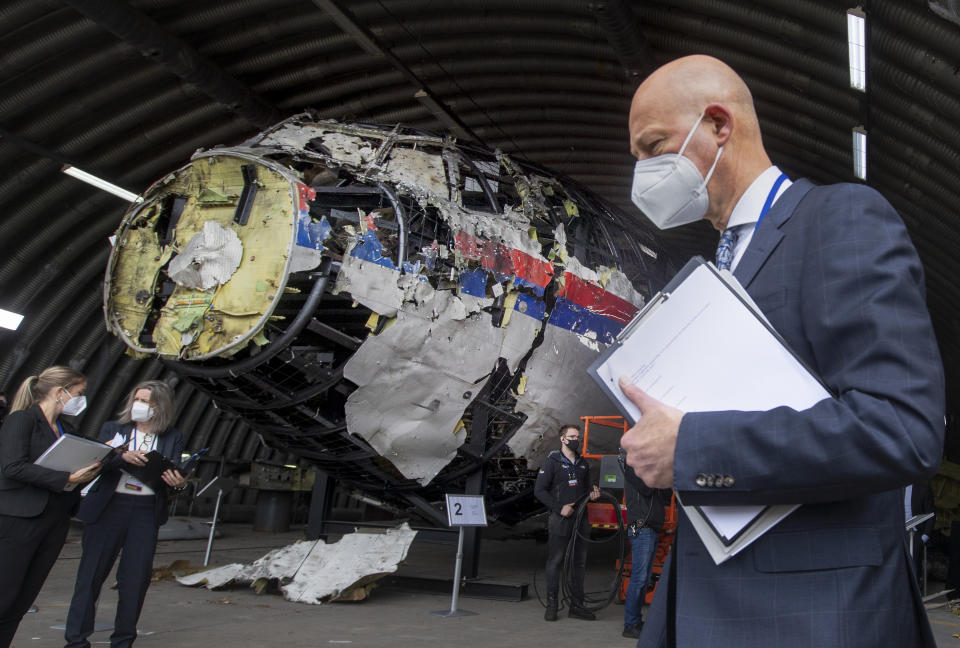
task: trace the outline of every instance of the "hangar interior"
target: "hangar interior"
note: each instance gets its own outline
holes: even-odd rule
[[[89,408],[79,419],[80,433],[93,438],[104,421],[114,418],[132,384],[157,377],[175,384],[177,419],[189,452],[209,448],[194,479],[200,486],[219,474],[243,483],[226,495],[220,514],[227,521],[250,521],[260,500],[262,514],[306,524],[312,506],[346,522],[409,519],[420,525],[444,526],[441,498],[450,489],[486,493],[494,520],[517,524],[539,510],[530,493],[540,444],[560,420],[524,393],[546,331],[521,330],[521,306],[540,304],[568,244],[587,277],[603,276],[608,298],[626,313],[654,293],[693,254],[712,258],[717,235],[705,222],[659,233],[630,204],[631,167],[626,118],[633,91],[650,70],[693,52],[716,56],[740,72],[755,97],[766,149],[787,174],[820,183],[863,182],[879,190],[900,212],[924,264],[928,304],[946,369],[948,414],[945,460],[960,462],[955,408],[960,360],[955,210],[960,201],[960,6],[952,0],[762,0],[746,3],[729,0],[480,0],[472,2],[421,0],[8,0],[0,9],[0,308],[24,316],[16,330],[0,328],[0,385],[9,397],[24,378],[52,364],[66,364],[87,374]],[[300,180],[308,193],[314,259],[244,283],[278,280],[266,306],[244,305],[243,345],[219,355],[183,330],[163,342],[157,334],[172,287],[169,268],[143,300],[133,290],[123,307],[143,318],[135,332],[116,316],[119,290],[159,268],[124,259],[119,252],[146,223],[162,236],[190,213],[177,196],[236,219],[252,203],[253,222],[281,208],[254,202],[249,186],[267,195],[272,175],[281,193]],[[477,367],[450,370],[458,351],[409,336],[374,349],[350,366],[367,339],[403,330],[397,306],[424,303],[422,292],[384,306],[377,273],[409,271],[404,264],[430,264],[446,255],[424,284],[441,293],[446,271],[468,296],[468,271],[485,270],[471,313],[482,313],[519,348]],[[423,451],[407,437],[400,451],[387,424],[368,435],[351,430],[350,419],[395,406],[430,411],[408,420],[449,429],[448,448]],[[463,211],[505,214],[513,208],[527,237],[486,253],[457,232],[490,232],[480,219],[454,226]],[[851,15],[866,15],[865,88],[851,87],[848,22]],[[380,385],[370,366],[403,362],[407,342],[421,369],[392,376],[417,394],[394,404],[395,385]],[[960,501],[960,474],[946,469],[940,479],[941,525],[948,529]],[[229,167],[233,192],[189,193],[214,160]],[[63,173],[76,167],[145,198],[134,204]],[[516,260],[523,253],[551,259],[547,279]],[[346,278],[350,258],[378,267]],[[507,274],[513,279],[506,304],[497,287]],[[439,173],[439,193],[430,193],[430,169]],[[208,516],[214,504],[204,499],[195,510]],[[235,160],[257,154],[256,170]]]

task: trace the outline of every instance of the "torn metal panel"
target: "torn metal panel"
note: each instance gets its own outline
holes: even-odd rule
[[[406,477],[426,484],[454,457],[465,436],[465,430],[457,424],[498,358],[505,358],[513,371],[529,349],[542,324],[539,320],[525,316],[512,318],[506,328],[493,327],[490,314],[481,313],[467,317],[464,302],[448,291],[427,291],[416,304],[405,304],[394,323],[378,335],[369,337],[346,365],[343,375],[360,387],[347,398],[346,419],[348,428],[365,439]]]
[[[366,141],[359,137],[350,136],[342,133],[330,132],[323,134],[320,138],[321,143],[330,153],[331,157],[358,166],[364,165],[370,162],[375,158],[376,150]]]
[[[447,198],[449,194],[443,162],[440,155],[419,150],[403,148],[395,148],[390,155],[384,173],[395,183],[416,188],[442,200]]]
[[[480,263],[481,268],[496,276],[512,278],[517,286],[529,286],[536,294],[543,296],[545,288],[553,278],[554,272],[553,264],[538,254],[534,255],[515,248],[511,248],[494,240],[478,238],[461,230],[455,234],[455,249],[463,259],[476,261]]]
[[[617,410],[586,374],[586,368],[597,358],[597,352],[581,343],[580,336],[573,332],[556,326],[546,326],[543,342],[533,353],[525,368],[526,379],[523,391],[517,398],[516,410],[527,414],[527,420],[509,442],[510,449],[518,456],[523,456],[531,468],[538,467],[549,451],[557,447],[557,432],[561,424],[578,423],[581,416],[590,415],[601,416],[618,414]],[[602,440],[591,437],[591,452],[616,452],[616,444],[606,448]]]
[[[354,600],[365,598],[366,590],[361,590],[359,596],[350,593],[396,571],[400,563],[404,560],[417,533],[404,523],[400,528],[387,530],[383,533],[357,532],[345,535],[336,543],[328,544],[321,540],[300,542],[272,551],[249,565],[231,564],[177,578],[178,583],[189,586],[201,585],[209,589],[218,589],[234,584],[251,584],[264,580],[277,582],[284,597],[288,601],[312,604],[321,604],[334,601],[344,597]]]
[[[313,269],[319,266],[323,260],[324,244],[331,234],[332,227],[326,216],[321,216],[319,220],[312,217],[310,213],[310,203],[316,199],[316,191],[302,183],[297,182],[296,186],[297,190],[297,212],[295,245],[292,249],[288,272],[293,273]]]
[[[394,269],[386,267],[374,261],[366,260],[348,253],[342,262],[335,289],[336,293],[347,293],[358,303],[381,315],[388,317],[394,317],[403,303],[404,291],[397,285],[401,274]]]
[[[565,263],[565,271],[584,281],[599,285],[605,291],[628,302],[637,308],[642,307],[645,302],[644,297],[634,288],[629,279],[624,273],[617,269],[600,265],[595,269],[591,269],[582,264],[577,258],[570,256]]]
[[[505,206],[502,214],[493,215],[488,213],[465,210],[457,206],[453,206],[444,214],[451,229],[455,232],[462,232],[473,237],[495,241],[510,249],[516,249],[532,256],[540,257],[542,251],[541,244],[529,234],[530,222],[523,212],[510,206]]]

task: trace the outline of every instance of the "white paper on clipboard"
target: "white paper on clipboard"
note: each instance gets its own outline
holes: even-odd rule
[[[831,395],[819,378],[800,361],[772,327],[733,276],[700,259],[692,260],[660,295],[656,296],[621,333],[621,338],[589,368],[594,377],[628,419],[635,423],[641,413],[618,388],[618,380],[623,374],[652,397],[686,412],[721,411],[764,411],[785,405],[801,412]],[[795,509],[796,505],[776,506],[705,506],[684,508],[717,564],[735,554]]]

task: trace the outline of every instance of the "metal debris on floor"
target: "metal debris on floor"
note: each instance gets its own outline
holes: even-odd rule
[[[213,590],[233,585],[248,584],[260,594],[276,584],[286,600],[311,604],[319,604],[336,601],[356,601],[365,599],[379,579],[396,571],[400,562],[404,560],[417,532],[405,524],[382,533],[366,531],[344,535],[338,542],[328,544],[320,540],[298,542],[270,552],[249,565],[235,563],[176,578],[179,583],[190,586],[202,585]]]

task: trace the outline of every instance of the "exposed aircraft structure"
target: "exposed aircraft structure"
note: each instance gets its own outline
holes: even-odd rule
[[[108,327],[139,356],[159,355],[225,407],[246,418],[269,444],[287,449],[350,485],[394,506],[413,507],[430,520],[442,519],[430,503],[477,471],[486,471],[486,493],[490,514],[510,522],[536,506],[530,497],[536,467],[555,442],[557,427],[582,415],[615,413],[583,371],[671,271],[654,237],[575,185],[513,158],[415,130],[319,121],[306,114],[291,118],[238,146],[197,151],[190,163],[153,184],[120,224],[106,274],[103,306]]]

